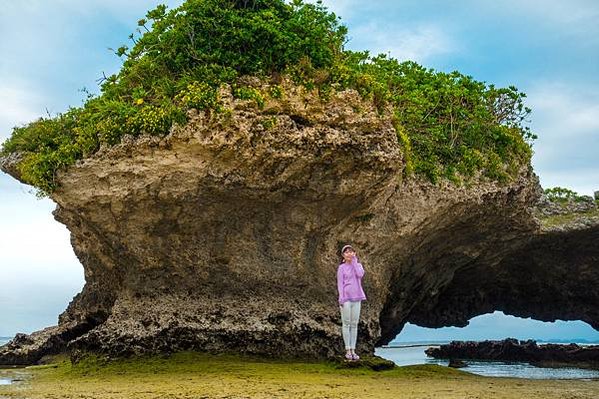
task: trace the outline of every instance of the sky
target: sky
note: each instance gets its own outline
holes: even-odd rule
[[[599,70],[599,2],[591,0],[462,0],[450,2],[438,0],[402,0],[367,2],[356,0],[324,1],[349,28],[348,49],[388,54],[400,60],[413,60],[425,66],[448,72],[455,70],[496,86],[513,85],[527,94],[526,105],[533,109],[528,126],[539,136],[534,145],[533,165],[544,187],[562,186],[589,195],[599,188]],[[22,125],[48,113],[52,115],[82,104],[85,97],[82,89],[98,93],[97,79],[118,71],[122,61],[108,49],[129,43],[128,37],[147,10],[161,3],[173,8],[182,1],[52,0],[0,0],[0,101],[0,143],[10,136],[12,127]],[[83,269],[71,249],[69,231],[50,215],[56,205],[49,199],[36,199],[31,187],[19,183],[7,175],[0,173],[0,336],[11,336],[18,332],[31,332],[57,323],[57,318],[84,284]],[[483,338],[495,335],[549,339],[579,338],[599,340],[599,333],[582,322],[543,323],[495,313],[474,318],[469,327],[432,330],[408,325],[397,339],[403,340],[448,339],[452,337]]]

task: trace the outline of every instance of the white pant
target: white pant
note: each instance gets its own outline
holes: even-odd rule
[[[356,345],[359,318],[360,314],[361,302],[360,300],[357,301],[347,301],[339,306],[342,319],[342,331],[345,347],[345,349],[355,349]]]

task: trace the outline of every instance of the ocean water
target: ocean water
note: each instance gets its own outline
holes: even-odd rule
[[[496,361],[464,360],[469,366],[460,369],[468,372],[485,376],[500,377],[509,377],[539,379],[599,379],[599,370],[594,370],[575,368],[552,368],[536,367],[524,362],[500,362]],[[436,342],[425,344],[421,343],[415,344],[402,344],[391,347],[381,347],[375,349],[375,354],[384,358],[391,360],[400,366],[420,364],[436,364],[446,366],[448,365],[448,359],[436,359],[428,357],[424,352],[428,347],[435,346],[446,342]]]

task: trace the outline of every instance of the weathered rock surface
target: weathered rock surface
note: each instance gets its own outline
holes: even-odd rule
[[[174,128],[167,137],[126,137],[121,144],[101,151],[57,174],[61,187],[53,194],[55,219],[69,227],[73,249],[84,267],[86,284],[46,334],[31,334],[29,344],[16,340],[0,348],[0,363],[33,363],[42,355],[67,349],[75,355],[86,349],[116,355],[189,349],[333,358],[344,350],[335,279],[340,245],[353,243],[366,270],[363,284],[367,296],[360,318],[357,352],[373,354],[375,346],[389,343],[407,322],[433,327],[466,325],[468,318],[498,309],[510,314],[547,320],[582,319],[599,328],[598,268],[597,263],[598,224],[571,232],[545,232],[532,211],[541,191],[531,167],[524,167],[516,180],[504,185],[481,180],[472,185],[434,184],[416,179],[402,180],[403,156],[389,114],[381,115],[354,91],[336,93],[327,104],[299,88],[288,87],[284,99],[269,101],[261,111],[249,100],[234,100],[225,90],[221,93],[230,114],[195,113],[187,126]],[[15,157],[0,159],[0,168],[18,179]]]
[[[426,349],[425,353],[431,357],[445,359],[449,358],[529,362],[540,366],[557,365],[567,365],[599,368],[599,346],[581,346],[573,343],[565,345],[559,344],[547,344],[537,345],[535,340],[520,341],[510,338],[505,340],[471,341],[453,341],[448,344]]]
[[[544,194],[542,194],[537,205],[536,210],[540,217],[545,217],[559,215],[565,215],[578,214],[597,210],[597,202],[593,197],[587,196],[582,196],[577,200],[571,200],[560,202],[551,200]]]

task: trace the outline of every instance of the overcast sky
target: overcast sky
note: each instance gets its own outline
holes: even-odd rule
[[[589,195],[599,188],[599,26],[599,1],[518,0],[407,1],[403,0],[367,2],[354,0],[324,1],[349,27],[348,48],[356,50],[368,49],[374,54],[383,52],[401,60],[409,59],[442,71],[456,70],[497,86],[514,85],[527,94],[527,105],[533,109],[530,127],[539,137],[534,146],[533,164],[544,187],[564,186]],[[121,60],[106,48],[128,44],[128,37],[147,10],[162,2],[174,8],[182,1],[52,0],[0,0],[0,108],[0,143],[9,136],[13,127],[30,121],[49,112],[53,114],[83,104],[83,87],[94,93],[98,93],[97,78],[118,71]],[[0,173],[0,336],[11,336],[18,332],[30,332],[56,323],[58,315],[83,285],[83,271],[70,246],[68,230],[52,218],[53,202],[36,199],[30,188]],[[528,336],[576,337],[599,339],[599,334],[582,322],[552,324],[520,320],[497,313],[476,318],[473,326],[460,332],[482,338],[494,333]],[[459,334],[451,329],[442,329],[435,332],[410,326],[404,332],[406,339],[437,338],[439,334]]]

